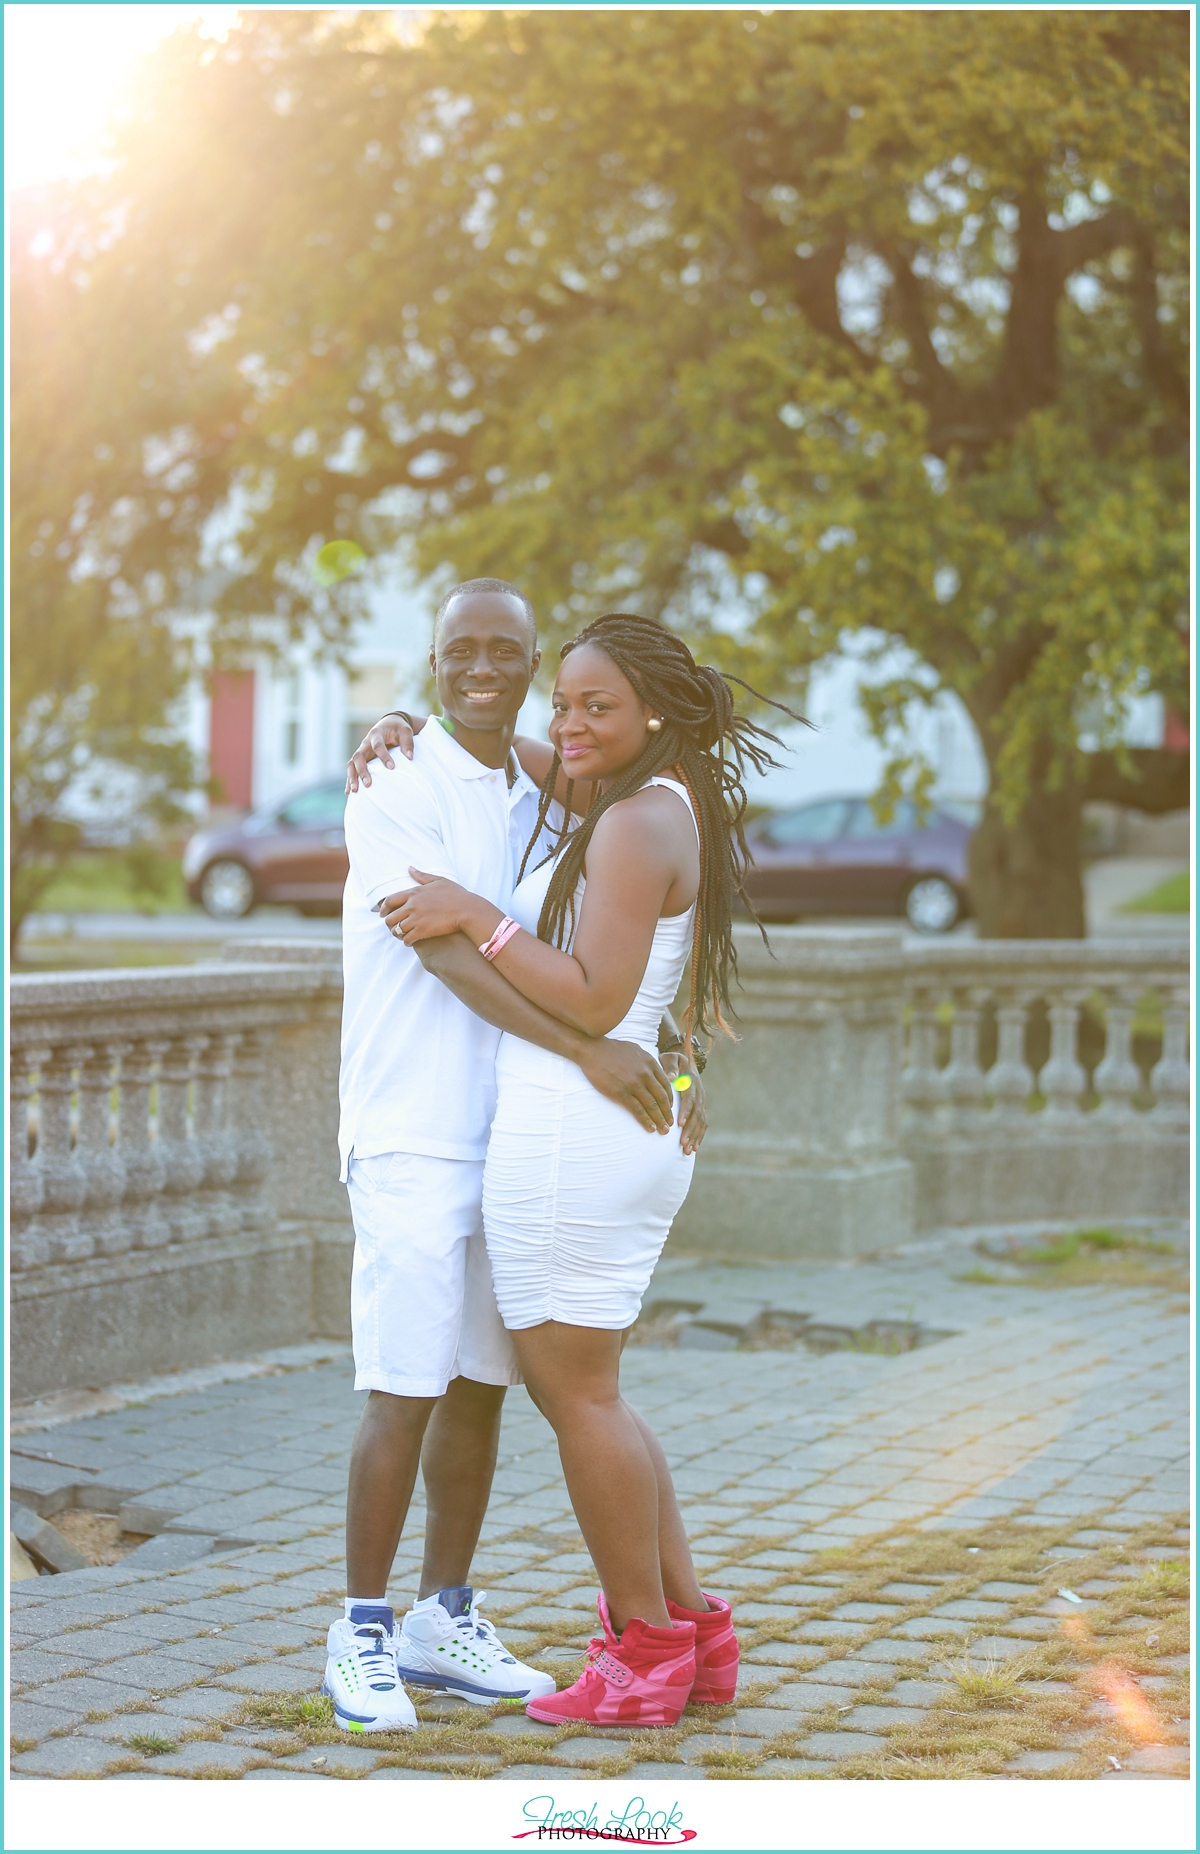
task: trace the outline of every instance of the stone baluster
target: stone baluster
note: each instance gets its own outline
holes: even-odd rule
[[[1187,991],[1179,990],[1170,993],[1170,1001],[1164,1005],[1162,1054],[1150,1074],[1150,1084],[1156,1098],[1155,1114],[1182,1128],[1188,1126],[1190,1111],[1190,1063],[1188,1057],[1189,1004]]]
[[[937,993],[920,987],[913,994],[910,1010],[908,1038],[908,1060],[900,1078],[904,1100],[916,1123],[925,1124],[944,1097],[943,1074],[936,1062],[938,1022]]]
[[[986,1088],[998,1114],[1007,1119],[1024,1116],[1034,1085],[1034,1074],[1025,1059],[1025,1042],[1030,1000],[1029,994],[1003,994],[996,1010],[998,1037],[997,1059],[986,1075]]]
[[[233,1127],[237,1140],[238,1162],[236,1180],[242,1227],[249,1230],[267,1227],[274,1218],[274,1210],[261,1189],[270,1167],[272,1151],[264,1124],[263,1083],[268,1035],[253,1029],[244,1032],[234,1052],[232,1086]]]
[[[78,1087],[79,1111],[77,1148],[87,1174],[87,1193],[80,1219],[90,1236],[95,1254],[114,1255],[128,1250],[134,1242],[131,1220],[121,1209],[126,1187],[124,1158],[113,1138],[112,1096],[118,1062],[127,1045],[107,1041],[90,1051],[81,1068]]]
[[[10,1252],[12,1270],[16,1272],[43,1266],[50,1258],[49,1237],[38,1216],[43,1196],[43,1175],[41,1165],[31,1152],[30,1107],[32,1075],[48,1058],[48,1051],[26,1051],[18,1049],[12,1053],[10,1079],[10,1163],[9,1196],[11,1227]]]
[[[1105,1054],[1094,1073],[1093,1086],[1100,1099],[1099,1112],[1110,1118],[1127,1119],[1133,1114],[1133,1098],[1143,1087],[1143,1076],[1132,1055],[1132,1029],[1137,995],[1129,989],[1122,989],[1107,1001]]]
[[[124,1166],[125,1190],[123,1213],[130,1221],[133,1248],[146,1249],[161,1247],[171,1240],[171,1230],[161,1199],[164,1179],[163,1157],[153,1136],[150,1114],[150,1096],[154,1085],[157,1060],[167,1047],[166,1042],[139,1038],[128,1045],[121,1061],[119,1087],[119,1153]]]
[[[986,1079],[979,1054],[981,1009],[987,994],[973,990],[955,994],[951,1033],[950,1059],[941,1077],[944,1096],[950,1104],[952,1126],[975,1126],[986,1096]]]
[[[204,1169],[200,1204],[205,1214],[207,1233],[211,1236],[234,1234],[241,1226],[241,1211],[230,1189],[237,1176],[239,1161],[237,1128],[230,1126],[230,1085],[233,1052],[239,1040],[237,1033],[214,1033],[203,1040],[195,1069],[195,1136],[200,1145]]]
[[[75,1071],[92,1051],[73,1042],[54,1046],[39,1072],[39,1162],[43,1183],[40,1217],[48,1237],[50,1262],[68,1262],[86,1259],[93,1253],[92,1238],[78,1216],[87,1196],[88,1182],[86,1169],[72,1142],[71,1098],[75,1090]]]
[[[173,1037],[166,1047],[158,1071],[157,1145],[163,1169],[163,1214],[169,1226],[171,1241],[188,1241],[206,1234],[209,1214],[197,1195],[205,1179],[205,1162],[201,1143],[189,1125],[188,1102],[198,1040],[192,1033]]]
[[[1045,1113],[1055,1119],[1062,1116],[1078,1118],[1082,1098],[1087,1089],[1087,1073],[1078,1057],[1078,1035],[1081,1010],[1086,994],[1081,991],[1064,991],[1053,996],[1047,1004],[1050,1029],[1050,1054],[1038,1077],[1038,1089],[1046,1100]]]

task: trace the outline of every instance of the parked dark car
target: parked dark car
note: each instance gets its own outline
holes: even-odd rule
[[[830,797],[794,808],[771,811],[750,822],[746,834],[753,861],[746,889],[763,921],[785,922],[816,915],[877,915],[905,917],[912,927],[923,932],[946,932],[968,912],[967,855],[972,825],[940,808],[929,809],[922,820],[911,800],[899,800],[888,823],[879,822],[869,800],[861,797]]]
[[[304,914],[338,914],[349,866],[343,826],[346,797],[341,776],[303,788],[230,824],[199,831],[188,841],[183,858],[183,872],[189,897],[218,919],[243,917],[260,903],[292,903]]]

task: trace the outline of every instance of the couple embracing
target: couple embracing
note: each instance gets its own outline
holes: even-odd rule
[[[351,1293],[356,1388],[369,1392],[349,1465],[346,1614],[330,1627],[325,1683],[339,1724],[353,1732],[415,1727],[406,1685],[438,1689],[482,1705],[519,1697],[539,1721],[673,1725],[689,1699],[720,1704],[734,1697],[739,1655],[728,1602],[700,1591],[664,1453],[645,1420],[620,1396],[619,1355],[690,1179],[705,1124],[694,1040],[725,1024],[732,959],[731,916],[745,858],[740,829],[745,765],[763,766],[770,737],[735,713],[727,682],[659,623],[622,613],[595,620],[562,650],[548,744],[515,737],[515,721],[540,662],[532,605],[506,581],[469,580],[439,607],[431,657],[442,714],[421,725],[407,716],[384,720],[350,764],[340,1147],[356,1235]],[[568,1690],[509,1654],[472,1595],[469,1570],[490,1494],[505,1387],[522,1381],[555,1431],[571,1503],[598,1575],[601,1630],[584,1673]],[[420,1596],[398,1627],[385,1591],[420,1464],[428,1513]],[[690,999],[680,1035],[668,1013],[690,956]]]

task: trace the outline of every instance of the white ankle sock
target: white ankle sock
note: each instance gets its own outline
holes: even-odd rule
[[[344,1615],[347,1620],[352,1620],[352,1608],[363,1605],[386,1605],[387,1601],[386,1596],[378,1598],[356,1598],[348,1596],[344,1599]]]

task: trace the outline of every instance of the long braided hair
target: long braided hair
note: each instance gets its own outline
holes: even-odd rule
[[[729,1032],[730,984],[738,969],[731,924],[735,897],[758,919],[743,889],[749,858],[742,826],[748,802],[744,783],[747,767],[759,773],[776,764],[768,749],[778,738],[735,712],[730,682],[737,682],[758,700],[765,700],[740,679],[697,663],[682,640],[658,621],[627,613],[610,613],[591,622],[561,648],[563,657],[585,643],[601,649],[662,721],[662,729],[650,733],[640,757],[601,793],[598,788],[586,816],[571,828],[572,780],[566,788],[566,820],[554,851],[555,865],[538,924],[538,938],[560,947],[569,942],[575,926],[575,896],[592,833],[603,814],[665,770],[677,770],[691,798],[700,840],[700,882],[695,906],[689,1002],[683,1025],[684,1040],[710,1036],[714,1027]],[[521,865],[521,878],[553,801],[561,764],[557,750],[541,793],[537,824]],[[797,720],[805,719],[778,703],[770,703]]]

